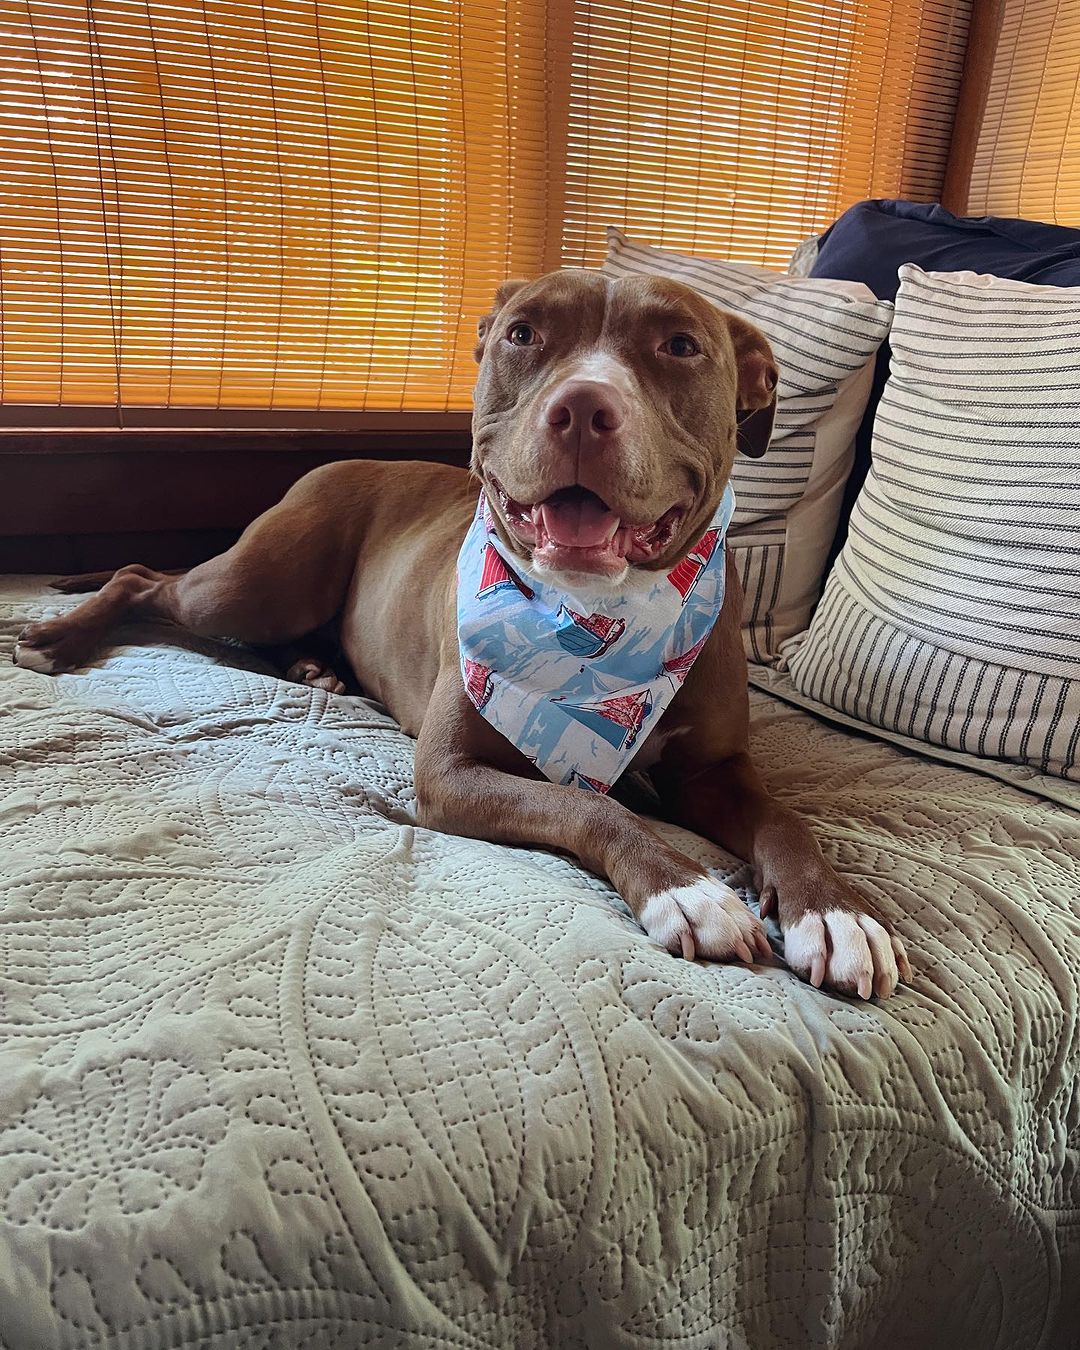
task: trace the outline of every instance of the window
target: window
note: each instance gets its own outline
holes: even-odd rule
[[[1070,226],[1080,225],[1080,8],[1055,0],[1001,0],[990,62],[985,100],[971,172],[967,209],[972,213],[1017,216]]]
[[[0,32],[0,313],[0,404],[7,423],[33,421],[32,405],[63,421],[127,422],[157,408],[180,421],[200,408],[235,426],[258,412],[311,420],[335,411],[462,410],[469,406],[475,323],[502,278],[600,261],[604,224],[615,223],[654,243],[783,267],[794,246],[853,201],[873,194],[933,198],[940,189],[967,28],[969,0],[754,0],[349,0],[91,0],[10,0]]]

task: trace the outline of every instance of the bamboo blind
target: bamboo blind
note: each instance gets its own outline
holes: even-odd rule
[[[1080,227],[1080,7],[1072,0],[1004,0],[984,113],[973,160],[967,208],[971,213],[1017,216]]]
[[[194,410],[242,410],[453,410],[469,406],[475,321],[504,276],[599,261],[605,224],[616,223],[654,243],[783,267],[794,246],[853,201],[873,194],[933,198],[939,191],[965,39],[969,0],[348,0],[0,0],[0,404],[84,408]]]
[[[563,261],[591,264],[603,255],[603,224],[620,222],[646,241],[784,269],[796,244],[860,198],[886,195],[933,201],[942,184],[966,41],[968,0],[720,0],[695,6],[658,0],[587,0],[577,5],[570,104]]]

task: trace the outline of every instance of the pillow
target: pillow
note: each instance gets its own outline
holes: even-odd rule
[[[602,269],[607,275],[657,274],[683,281],[720,308],[742,315],[762,329],[772,345],[780,373],[776,419],[770,448],[762,459],[737,458],[732,480],[738,504],[728,537],[744,588],[743,636],[748,659],[766,664],[778,660],[781,641],[805,628],[821,589],[825,564],[853,455],[853,438],[865,408],[875,352],[888,331],[892,306],[876,300],[864,285],[792,277],[751,266],[689,257],[633,243],[616,229],[608,229],[609,253]]]
[[[861,281],[880,299],[895,300],[900,265],[912,261],[926,270],[949,271],[970,270],[1008,278],[1061,286],[1080,285],[1080,230],[1008,218],[958,218],[939,205],[896,200],[868,200],[852,206],[819,238],[810,276]],[[829,559],[830,565],[844,542],[847,520],[869,466],[873,419],[889,373],[888,343],[881,348],[863,423],[856,438],[855,464],[846,486],[837,535]]]
[[[870,472],[852,514],[849,534],[808,632],[784,648],[792,678],[800,693],[864,722],[954,750],[1018,762],[1076,780],[1080,712],[1080,291],[1011,281],[969,272],[930,274],[911,264],[902,267],[892,337],[892,370],[875,421]]]
[[[814,235],[809,237],[799,244],[789,261],[787,275],[804,277],[810,275],[816,262],[820,246],[820,236]]]
[[[1080,229],[998,217],[960,218],[938,205],[895,200],[869,200],[849,208],[820,237],[811,275],[862,281],[880,298],[895,299],[899,266],[913,261],[926,270],[987,272],[1000,277],[1061,286],[1080,285]]]

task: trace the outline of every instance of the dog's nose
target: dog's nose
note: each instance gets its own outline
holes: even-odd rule
[[[545,413],[546,424],[562,438],[601,441],[621,427],[626,420],[627,408],[622,396],[613,385],[602,381],[580,379],[568,381],[559,387],[548,401]]]

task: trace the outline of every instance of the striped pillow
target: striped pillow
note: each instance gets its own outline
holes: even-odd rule
[[[1065,778],[1080,778],[1076,757],[1080,740],[1080,290],[1022,283],[973,273],[928,273],[911,264],[902,266],[893,328],[891,373],[874,423],[871,470],[853,511],[848,538],[808,632],[785,647],[793,681],[802,694],[884,729],[981,756],[1017,761]]]
[[[658,274],[685,282],[722,309],[744,316],[763,330],[772,345],[780,372],[777,412],[769,451],[759,460],[738,457],[732,477],[738,503],[728,539],[740,571],[745,597],[742,631],[748,659],[764,664],[777,661],[781,642],[806,627],[818,597],[843,498],[843,489],[853,461],[854,437],[864,412],[872,378],[874,354],[889,330],[892,304],[877,300],[863,283],[795,277],[741,264],[693,258],[633,243],[617,230],[608,229],[609,252],[602,270],[609,275]]]

